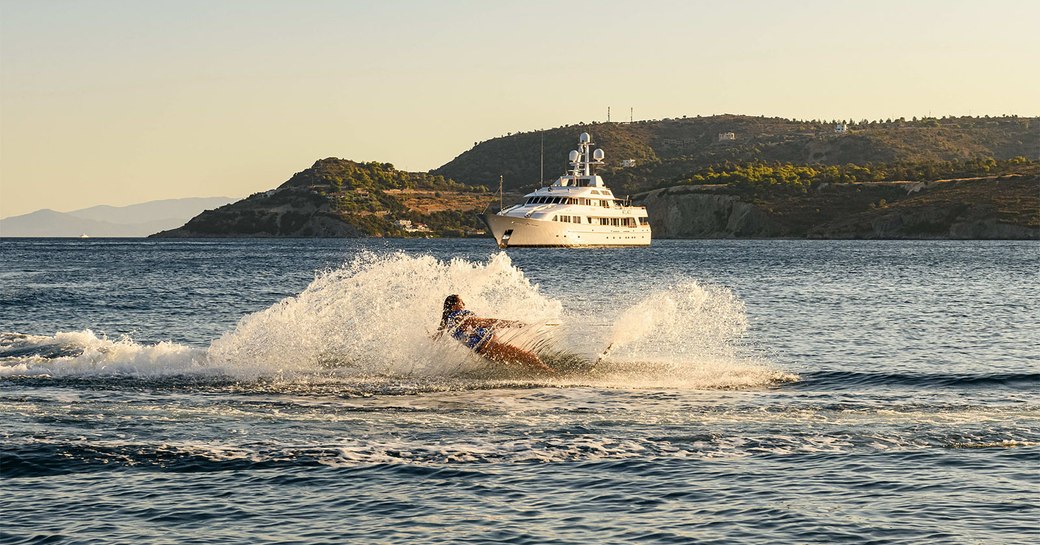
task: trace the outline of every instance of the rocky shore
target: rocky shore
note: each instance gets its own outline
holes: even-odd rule
[[[655,238],[809,238],[832,239],[1040,239],[1040,177],[1033,175],[922,182],[899,182],[834,184],[799,193],[783,188],[746,193],[729,186],[684,186],[654,190],[636,197],[636,203],[647,206]]]

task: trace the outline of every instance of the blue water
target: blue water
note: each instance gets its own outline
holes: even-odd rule
[[[496,250],[488,240],[232,240],[198,241],[3,239],[0,253],[0,542],[13,543],[1030,543],[1040,541],[1040,246],[1033,242],[762,241],[658,241],[643,250]],[[476,313],[529,322],[511,341],[576,364],[552,376],[492,365],[433,336],[443,296],[459,292]]]

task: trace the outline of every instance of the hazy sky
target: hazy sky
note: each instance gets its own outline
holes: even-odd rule
[[[932,115],[1040,115],[1040,1],[806,1],[610,1],[579,2],[501,1],[188,1],[0,0],[0,218],[46,208],[69,210],[100,204],[123,205],[163,198],[224,195],[236,197],[272,188],[324,156],[390,162],[409,171],[439,167],[481,140],[518,131],[605,119],[608,105],[615,120],[627,119],[630,106],[638,119],[731,113],[806,118],[877,118]]]

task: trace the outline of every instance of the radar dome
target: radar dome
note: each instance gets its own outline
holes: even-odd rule
[[[591,136],[586,132],[582,132],[579,137],[579,141],[583,143],[590,142],[591,140]]]
[[[601,161],[604,159],[605,155],[604,151],[601,149],[596,149],[593,153],[593,159],[597,161]]]
[[[572,150],[569,154],[569,161],[573,163],[573,162],[577,162],[579,158],[579,152],[575,150]]]

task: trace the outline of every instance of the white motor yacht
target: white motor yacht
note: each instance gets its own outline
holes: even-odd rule
[[[630,206],[616,198],[594,171],[593,167],[603,165],[604,153],[602,149],[591,150],[593,144],[589,133],[581,133],[578,149],[570,152],[569,159],[572,169],[553,183],[526,195],[524,201],[495,213],[483,216],[499,247],[573,247],[646,246],[651,244],[651,231],[645,207]]]

